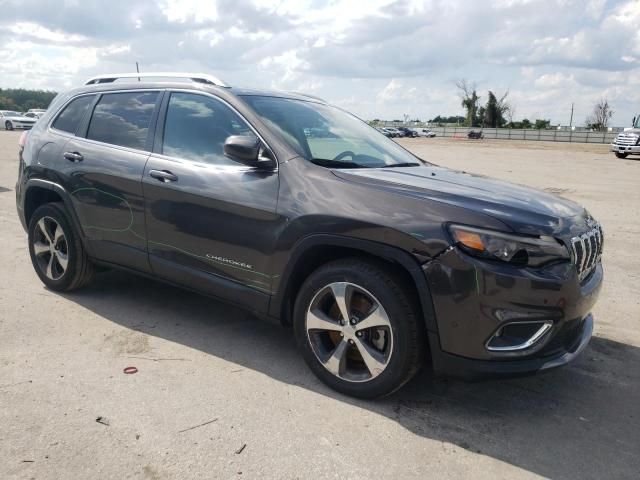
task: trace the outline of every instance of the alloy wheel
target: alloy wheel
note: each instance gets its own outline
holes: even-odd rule
[[[33,250],[38,266],[47,278],[54,280],[59,280],[65,273],[68,267],[68,260],[69,250],[67,240],[63,228],[57,221],[52,218],[47,216],[40,219],[37,224],[33,239]]]
[[[317,292],[311,302],[306,315],[306,331],[313,352],[320,363],[332,374],[344,380],[352,382],[362,382],[369,381],[381,374],[387,366],[393,352],[393,337],[391,324],[388,315],[381,303],[369,292],[356,284],[345,282],[334,282],[324,287]]]

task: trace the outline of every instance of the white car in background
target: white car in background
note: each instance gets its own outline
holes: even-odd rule
[[[19,129],[31,129],[36,122],[37,118],[31,118],[24,116],[20,113],[15,111],[5,110],[0,110],[0,129],[10,130]]]
[[[41,118],[46,112],[46,110],[44,109],[29,109],[24,115],[25,117],[37,119]]]
[[[419,137],[424,137],[431,138],[436,137],[436,133],[431,130],[422,128],[423,129],[415,129]]]

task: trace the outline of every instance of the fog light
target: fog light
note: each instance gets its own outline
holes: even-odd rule
[[[486,343],[486,348],[491,351],[504,352],[524,350],[532,346],[541,340],[548,331],[552,328],[553,322],[549,321],[528,321],[526,322],[516,322],[505,324],[498,329]]]

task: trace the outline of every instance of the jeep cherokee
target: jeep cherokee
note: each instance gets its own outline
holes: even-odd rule
[[[330,387],[353,396],[372,398],[396,391],[416,373],[428,354],[436,374],[468,378],[525,374],[560,366],[574,359],[587,345],[594,329],[590,311],[602,286],[602,229],[583,207],[563,198],[489,178],[443,168],[418,158],[354,116],[320,99],[306,95],[232,88],[207,74],[132,74],[93,77],[86,85],[57,96],[45,114],[21,140],[16,198],[19,217],[28,234],[29,253],[37,275],[50,290],[69,291],[89,283],[97,266],[123,268],[233,303],[292,327],[302,355],[313,372]]]

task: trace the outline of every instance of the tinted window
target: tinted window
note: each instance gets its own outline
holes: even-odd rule
[[[85,113],[95,98],[94,94],[75,98],[66,106],[53,123],[53,128],[75,134],[80,123]],[[33,113],[29,115],[34,115]]]
[[[149,125],[159,93],[155,92],[136,92],[132,93],[119,93],[103,95],[94,110],[87,134],[87,138],[116,145],[143,150],[145,149]]]
[[[163,154],[196,161],[217,164],[238,164],[224,156],[223,149],[225,140],[232,135],[254,135],[252,131],[242,119],[233,111],[221,102],[207,96],[185,93],[172,93],[169,103],[166,118],[163,142]]]

